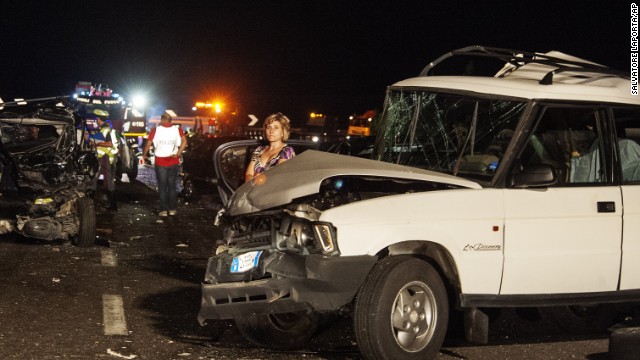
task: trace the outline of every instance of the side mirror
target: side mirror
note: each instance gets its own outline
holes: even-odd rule
[[[524,168],[520,173],[513,175],[513,187],[518,188],[541,187],[546,187],[554,185],[557,183],[557,178],[553,167],[547,164],[532,164]]]

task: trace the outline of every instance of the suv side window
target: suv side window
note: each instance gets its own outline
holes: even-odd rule
[[[531,136],[520,156],[520,164],[522,168],[535,164],[544,164],[551,165],[555,170],[559,186],[570,184],[591,183],[602,183],[610,181],[606,168],[605,145],[608,141],[608,137],[600,134],[607,134],[602,110],[594,108],[556,107],[547,107],[542,110]]]
[[[621,171],[623,183],[640,183],[640,109],[636,108],[619,108],[614,110],[614,115],[617,138],[617,149],[618,161]]]

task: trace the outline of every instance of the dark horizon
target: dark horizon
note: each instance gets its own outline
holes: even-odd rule
[[[310,111],[342,116],[382,108],[386,87],[397,81],[417,75],[427,63],[448,51],[472,45],[481,45],[539,52],[557,50],[629,72],[629,4],[618,4],[508,3],[500,2],[428,4],[422,1],[369,3],[362,1],[299,2],[295,1],[187,1],[163,3],[161,8],[150,8],[140,1],[118,2],[79,2],[72,4],[41,1],[4,1],[1,24],[3,52],[0,75],[0,97],[7,101],[16,97],[28,98],[69,95],[78,81],[109,84],[113,90],[124,95],[139,91],[146,92],[157,109],[170,108],[180,112],[188,111],[195,101],[219,98],[238,104],[242,114],[253,113],[261,119],[273,112],[283,112],[299,123]]]

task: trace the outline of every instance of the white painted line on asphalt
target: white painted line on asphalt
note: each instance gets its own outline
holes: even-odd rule
[[[128,333],[125,318],[122,295],[103,294],[103,314],[104,334],[109,336],[112,335],[128,335]]]
[[[111,249],[106,249],[101,251],[101,260],[102,266],[106,266],[115,267],[117,264],[117,260],[114,253]]]

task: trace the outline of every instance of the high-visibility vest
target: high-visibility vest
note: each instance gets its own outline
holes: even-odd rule
[[[105,142],[111,139],[112,145],[111,147],[105,146],[97,146],[96,149],[99,158],[103,157],[106,154],[109,158],[110,164],[113,164],[118,153],[118,144],[117,139],[115,136],[115,130],[113,130],[108,126],[102,126],[99,131],[102,133]]]

